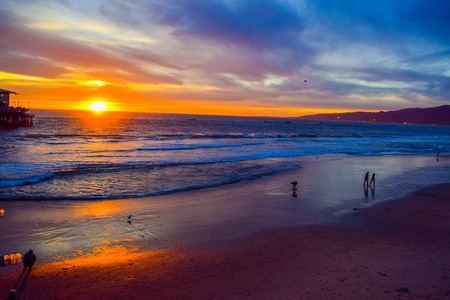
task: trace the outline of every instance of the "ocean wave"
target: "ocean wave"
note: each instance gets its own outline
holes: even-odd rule
[[[59,139],[109,139],[116,140],[127,139],[131,138],[128,136],[117,134],[91,134],[69,133],[64,133],[62,134],[25,134],[14,136],[14,138],[19,139],[25,140],[27,139],[43,141]]]
[[[139,134],[135,136],[111,135],[93,134],[89,135],[83,134],[65,134],[47,135],[43,134],[37,135],[25,135],[20,137],[24,137],[38,139],[70,138],[75,138],[94,139],[98,138],[116,140],[128,139],[139,140],[137,139],[146,140],[155,140],[159,141],[164,140],[168,140],[213,139],[261,139],[268,138],[272,139],[277,138],[314,138],[319,136],[324,137],[339,137],[339,135],[333,135],[325,136],[314,134],[284,133],[230,133],[226,134],[170,134],[148,135]]]
[[[229,133],[227,134],[200,134],[196,135],[188,136],[188,138],[199,139],[264,139],[293,138],[314,138],[318,136],[314,134],[308,134],[306,135],[294,133],[236,133]],[[165,136],[168,137],[170,136]]]
[[[260,145],[260,143],[247,143],[243,144],[189,144],[181,145],[177,144],[175,145],[165,145],[155,146],[149,145],[148,147],[144,147],[136,148],[135,150],[140,151],[167,151],[184,150],[207,149],[230,148],[242,147]],[[135,151],[133,150],[135,149],[131,149],[127,151]]]
[[[109,192],[97,194],[77,193],[76,195],[58,194],[47,194],[43,192],[37,194],[33,189],[33,194],[29,193],[8,193],[8,192],[0,194],[0,201],[11,200],[45,201],[48,200],[76,200],[80,201],[85,200],[103,200],[126,199],[136,198],[153,197],[170,194],[181,192],[202,189],[235,183],[245,180],[250,180],[259,178],[288,170],[297,166],[290,164],[276,170],[268,170],[254,174],[237,175],[233,173],[234,176],[230,176],[223,178],[205,182],[199,182],[190,184],[176,185],[168,187],[164,187],[151,191],[146,188],[137,193],[132,189],[126,191],[122,190],[119,192]]]
[[[32,176],[27,178],[19,179],[12,179],[8,180],[0,181],[0,188],[8,187],[13,186],[17,186],[30,184],[37,183],[44,180],[54,177],[54,173],[52,172],[48,172],[48,173],[37,175]]]
[[[354,155],[377,154],[397,152],[402,153],[427,153],[436,151],[436,148],[424,147],[408,147],[409,145],[400,144],[395,147],[381,147],[369,144],[363,144],[349,143],[338,146],[330,142],[323,144],[318,141],[318,145],[310,144],[299,144],[295,145],[290,148],[283,147],[282,149],[278,148],[268,149],[263,152],[259,151],[257,147],[252,150],[246,149],[246,151],[237,150],[223,153],[222,156],[218,156],[219,153],[204,153],[203,157],[196,154],[190,156],[184,155],[177,158],[173,156],[167,159],[157,159],[147,160],[146,157],[132,157],[139,160],[112,162],[89,161],[84,163],[65,163],[51,165],[43,164],[39,166],[33,166],[33,169],[28,170],[20,168],[22,173],[29,172],[39,172],[44,173],[24,178],[8,178],[0,182],[0,188],[38,183],[43,180],[83,174],[91,174],[114,173],[128,171],[133,172],[141,170],[146,170],[154,168],[166,168],[176,166],[207,165],[224,163],[252,161],[264,159],[296,157],[330,154],[349,154]],[[102,158],[112,159],[116,160],[120,158],[131,159],[128,155],[107,154],[90,152],[89,159]],[[177,150],[190,150],[199,148],[179,147],[175,147],[168,149],[155,147],[146,149],[140,149],[140,151]],[[3,174],[3,177],[16,177],[20,175],[18,170],[14,172],[10,171],[9,174]],[[210,148],[220,148],[225,146],[223,145]],[[228,145],[231,147],[239,147],[239,145]],[[209,148],[209,145],[203,145],[204,148]],[[253,147],[260,144],[254,143]]]
[[[269,132],[265,133],[257,132],[246,132],[248,133],[232,132],[219,134],[213,133],[185,134],[151,134],[135,133],[134,135],[116,134],[87,134],[75,133],[53,134],[28,134],[13,136],[18,140],[35,140],[52,145],[80,143],[84,140],[89,142],[96,139],[105,140],[112,143],[127,141],[159,141],[200,140],[209,139],[213,140],[224,139],[255,139],[314,139],[318,138],[346,140],[347,139],[361,139],[388,140],[392,139],[419,140],[432,140],[437,139],[435,135],[412,136],[393,134],[384,134],[360,132],[345,133],[333,132],[316,132],[304,133],[292,131],[290,132]],[[439,136],[440,139],[450,139],[450,136]]]

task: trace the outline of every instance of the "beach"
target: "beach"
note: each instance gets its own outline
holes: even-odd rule
[[[5,1],[0,4],[0,221],[0,300],[58,299],[279,300],[390,299],[450,299],[450,36],[450,1],[337,1],[139,0],[89,1],[83,0]]]
[[[14,286],[22,299],[241,299],[435,299],[450,299],[450,203],[449,198],[450,184],[420,186],[394,199],[376,199],[377,194],[383,195],[383,188],[389,189],[388,181],[397,176],[394,171],[385,177],[380,173],[376,194],[366,197],[362,192],[362,178],[353,179],[360,196],[344,205],[340,200],[355,192],[345,188],[353,176],[341,176],[342,182],[330,183],[340,185],[342,189],[334,188],[334,200],[319,207],[317,203],[308,202],[307,194],[314,190],[325,199],[330,196],[320,185],[331,181],[326,178],[319,185],[313,176],[325,177],[324,172],[334,168],[342,168],[342,160],[331,160],[301,170],[224,186],[172,195],[172,208],[168,210],[167,199],[146,204],[130,200],[129,205],[111,204],[108,212],[95,211],[93,203],[88,212],[78,214],[76,226],[61,206],[53,203],[53,212],[42,213],[38,227],[45,231],[41,224],[51,223],[50,227],[56,227],[55,223],[43,220],[53,214],[63,214],[67,224],[85,233],[81,239],[94,241],[83,249],[75,247],[75,253],[56,256],[49,250],[42,253],[30,274],[23,274],[21,265],[1,269],[0,299],[5,299],[8,291]],[[153,215],[152,223],[166,210],[164,217],[172,226],[148,229],[143,219]],[[391,159],[377,157],[372,160],[364,158],[368,164],[387,160],[397,168],[402,160],[412,162],[416,157],[397,158],[394,165]],[[290,183],[295,178],[304,178],[296,198],[291,196]],[[98,222],[106,222],[110,232],[99,228],[100,234],[86,233],[88,223],[91,231],[100,226]],[[361,157],[345,163],[356,172],[363,174],[358,168]],[[49,244],[62,251],[61,239],[48,238]],[[135,230],[121,231],[119,225],[114,226],[115,219]],[[448,159],[443,157],[439,167],[447,172]],[[135,208],[130,219],[133,225],[129,224],[125,214]],[[309,185],[305,172],[309,173],[314,185]],[[14,203],[9,203],[9,210],[14,212]],[[78,238],[71,237],[75,246]],[[184,202],[176,202],[181,196]],[[45,237],[36,233],[35,237]]]

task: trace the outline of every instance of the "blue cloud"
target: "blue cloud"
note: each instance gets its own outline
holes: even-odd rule
[[[296,49],[301,48],[301,41],[299,37],[305,26],[304,22],[293,7],[274,1],[267,0],[255,1],[237,1],[232,3],[228,1],[214,0],[209,1],[195,0],[188,1],[177,0],[160,2],[156,9],[162,23],[173,26],[177,35],[195,37],[210,40],[219,43],[230,43],[262,50],[287,47]]]

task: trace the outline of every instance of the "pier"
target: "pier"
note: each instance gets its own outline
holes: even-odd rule
[[[10,105],[10,94],[18,95],[18,93],[2,89],[0,89],[0,129],[6,128],[23,127],[21,126],[29,127],[33,126],[33,121],[34,115],[28,113],[29,109],[24,107],[21,105],[16,105],[14,106]]]

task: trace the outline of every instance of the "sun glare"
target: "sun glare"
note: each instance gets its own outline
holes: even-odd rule
[[[108,109],[108,107],[106,103],[104,102],[94,102],[90,104],[89,107],[91,110],[100,112],[101,111],[107,111]]]
[[[102,81],[89,81],[85,83],[87,84],[85,85],[92,85],[96,86],[101,87],[105,86],[105,83]]]

